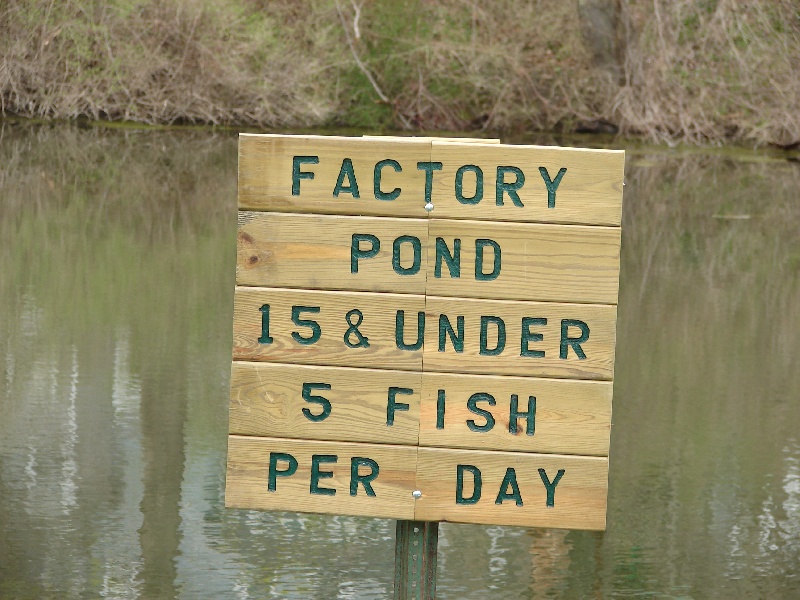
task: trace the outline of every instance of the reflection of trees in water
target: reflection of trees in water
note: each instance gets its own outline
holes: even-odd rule
[[[188,379],[200,378],[200,389],[208,389],[210,373],[201,358],[197,373],[187,374],[187,355],[200,353],[216,357],[225,320],[210,318],[229,303],[221,270],[227,254],[219,251],[223,213],[232,214],[235,154],[225,164],[225,145],[204,135],[147,135],[45,128],[25,131],[4,130],[2,232],[0,295],[5,311],[0,330],[7,343],[7,388],[0,399],[4,419],[0,420],[0,482],[14,491],[2,496],[1,512],[12,511],[1,534],[0,565],[22,581],[72,595],[103,593],[124,597],[174,597],[180,538],[180,510]],[[190,331],[201,329],[203,343],[216,348],[185,348]],[[29,555],[35,557],[25,569],[12,566]]]
[[[0,218],[0,341],[0,597],[8,586],[123,597],[246,593],[258,597],[386,597],[392,585],[392,521],[226,510],[221,506],[233,262],[235,140],[193,133],[149,134],[41,128],[3,131]],[[454,525],[442,526],[439,579],[441,598],[605,597],[643,592],[704,597],[787,597],[800,556],[800,452],[796,424],[800,422],[797,324],[800,320],[797,240],[799,171],[790,163],[733,161],[721,156],[667,156],[634,153],[629,162],[626,191],[608,529],[605,534]]]
[[[695,286],[703,284],[711,287],[748,284],[771,288],[785,289],[785,276],[795,277],[800,260],[796,237],[796,224],[800,218],[800,205],[796,200],[796,191],[800,185],[800,168],[794,163],[740,151],[729,155],[679,155],[671,157],[646,153],[629,155],[625,189],[623,235],[623,276],[623,287],[638,279],[642,292],[652,277],[660,276],[675,280],[681,277]]]
[[[117,493],[125,482],[120,476],[123,467],[114,436],[124,434],[113,420],[111,402],[98,401],[112,396],[114,344],[90,335],[72,345],[51,344],[50,333],[37,328],[8,348],[14,362],[13,376],[7,378],[8,386],[0,400],[0,407],[5,417],[0,428],[0,449],[4,458],[0,479],[10,490],[3,496],[2,509],[12,511],[0,537],[8,537],[9,547],[0,552],[0,571],[9,569],[0,579],[13,581],[24,573],[26,585],[37,586],[78,597],[94,579],[102,579],[106,565],[101,563],[108,554],[118,556],[122,550],[113,542],[114,530],[120,523],[103,522],[122,498]],[[22,569],[15,569],[16,560],[33,557]]]
[[[637,168],[635,156],[627,178],[623,260],[611,461],[610,543],[616,544],[622,531],[631,550],[648,540],[643,552],[652,588],[712,596],[722,589],[736,597],[758,597],[773,589],[777,598],[785,594],[792,568],[800,559],[796,542],[778,534],[777,518],[770,517],[771,506],[781,507],[790,498],[784,482],[789,470],[783,448],[800,422],[800,407],[792,400],[800,389],[800,371],[794,366],[800,343],[790,324],[800,322],[796,230],[800,209],[795,199],[800,173],[793,164],[781,162],[738,163],[722,157],[673,158],[643,157],[644,168]],[[763,537],[781,539],[772,546],[768,582],[760,581]],[[615,575],[615,589],[627,581],[633,566]],[[621,518],[625,530],[613,527]],[[627,565],[638,563],[633,553]]]
[[[185,321],[179,319],[169,339],[173,342],[150,350],[147,367],[143,374],[141,403],[142,443],[144,450],[144,493],[141,501],[142,525],[138,532],[142,551],[142,570],[138,575],[145,597],[176,598],[177,559],[181,540],[181,525],[180,510],[184,463],[184,442],[183,429],[186,416],[186,380],[190,375],[186,373],[183,343],[186,334],[181,335]]]
[[[565,576],[569,571],[570,565],[570,559],[569,554],[571,547],[567,540],[568,530],[534,530],[530,532],[531,586],[532,598],[546,598],[558,593]]]

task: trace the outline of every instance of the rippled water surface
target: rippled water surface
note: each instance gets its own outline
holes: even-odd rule
[[[203,132],[142,132],[0,125],[0,598],[386,598],[392,595],[394,521],[223,509],[223,502],[235,247],[236,136]],[[440,529],[439,598],[800,598],[800,165],[758,154],[630,149],[626,178],[620,302],[607,532],[599,533],[444,524]]]

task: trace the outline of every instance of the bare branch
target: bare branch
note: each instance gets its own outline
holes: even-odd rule
[[[356,40],[360,40],[361,36],[359,26],[359,22],[361,14],[361,4],[356,3],[355,0],[350,0],[354,10],[353,28],[354,34]]]
[[[335,0],[337,10],[345,35],[347,42],[353,57],[358,67],[367,78],[381,101],[392,106],[395,106],[384,93],[365,64],[361,61],[354,44],[340,4],[339,0]],[[404,127],[408,129],[412,129],[411,124],[402,114],[396,112]],[[356,20],[360,14],[360,6],[356,14]]]

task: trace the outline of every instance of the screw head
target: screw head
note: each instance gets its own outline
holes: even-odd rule
[[[412,492],[412,496],[414,499],[418,499],[422,497],[422,492],[419,490],[415,490]]]
[[[432,202],[429,202],[425,204],[424,208],[427,212],[431,212],[434,208],[434,206]]]

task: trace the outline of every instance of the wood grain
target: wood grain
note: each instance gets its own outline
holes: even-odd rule
[[[603,456],[608,456],[611,421],[612,382],[565,380],[519,377],[480,376],[461,374],[424,373],[422,377],[422,400],[419,425],[419,446]],[[516,432],[510,433],[511,394],[517,395],[517,412],[526,412],[530,407],[530,397],[534,396],[534,419],[530,421],[524,417],[516,418]],[[489,406],[490,399],[485,396],[475,397],[474,407],[491,413],[495,423],[491,428],[485,415],[468,409],[468,401],[475,394],[486,394],[497,403],[493,406]],[[438,430],[437,413],[439,390],[444,390],[444,403],[443,428]],[[528,435],[530,423],[532,435]]]
[[[411,139],[417,141],[448,143],[492,144],[500,144],[502,140],[495,138],[482,138],[460,137],[454,137],[450,138],[444,137],[416,136],[383,136],[365,135],[361,137],[371,139],[375,139],[389,141],[398,140],[402,141]]]
[[[424,296],[359,292],[336,292],[237,287],[234,296],[233,359],[299,364],[382,368],[419,371],[422,367],[422,350],[398,350],[395,337],[397,310],[405,311],[405,342],[412,345],[417,339],[417,314],[425,308]],[[292,320],[292,306],[320,307],[318,313],[304,311],[299,314],[301,319],[317,321],[322,332],[318,342],[311,344],[300,344],[292,335],[293,331],[303,338],[311,338],[312,332],[309,327],[296,325]],[[347,313],[354,309],[362,311],[363,319],[358,329],[367,340],[369,347],[347,347],[345,339],[358,344],[359,337],[349,332]],[[262,333],[262,314],[261,306],[269,304],[271,343],[258,343]],[[358,322],[354,314],[350,322]]]
[[[242,134],[239,140],[239,224],[230,405],[226,506],[415,520],[603,530],[605,523],[618,286],[624,151],[501,145],[498,140],[468,139],[260,135]],[[297,460],[296,473],[275,479],[275,491],[270,490],[270,453],[289,454]],[[352,260],[353,234],[376,236],[381,248],[358,260],[355,274]],[[456,278],[436,253],[439,237],[451,253],[460,239],[460,272]],[[352,459],[359,475],[379,464],[371,497],[362,481],[351,496]],[[434,211],[425,212],[426,163],[442,164],[429,173]],[[392,243],[403,235],[419,240],[419,270],[410,240],[400,244],[399,267]],[[481,473],[481,499],[472,503],[473,472]],[[493,278],[494,244],[502,250],[499,275]],[[416,346],[418,313],[425,316],[424,339]],[[404,311],[402,337],[396,337],[397,311]],[[528,421],[525,414],[535,397],[535,420]],[[476,269],[479,244],[483,246],[483,271]],[[366,251],[374,238],[363,238],[356,247]],[[389,417],[390,388],[398,407]],[[547,182],[564,173],[555,191]],[[460,464],[465,485],[456,490]],[[443,327],[446,320],[459,343]],[[524,185],[512,186],[522,172]],[[518,415],[511,419],[512,396]],[[296,163],[292,157],[318,157]]]
[[[240,210],[254,210],[301,213],[398,216],[427,218],[424,206],[425,173],[417,169],[417,163],[430,160],[431,141],[408,138],[385,141],[378,138],[354,138],[331,136],[294,136],[263,134],[239,134],[239,157],[238,202]],[[343,191],[337,198],[333,194],[344,158],[351,158],[360,198]],[[381,190],[388,193],[397,188],[402,190],[396,199],[388,201],[377,200],[374,193],[374,169],[377,162],[386,159],[396,160],[403,170],[399,173],[390,167],[381,169]],[[314,172],[314,179],[300,179],[299,195],[292,195],[293,156],[319,156],[319,163],[302,165],[301,172]]]
[[[378,291],[424,294],[426,277],[428,224],[426,220],[252,212],[240,212],[237,245],[237,285],[316,289]],[[353,244],[353,234],[368,234],[378,238],[379,249],[375,256],[359,258],[356,264],[357,272],[353,274],[351,266],[351,248]],[[409,274],[398,274],[393,266],[394,241],[402,236],[412,236],[419,240],[419,256],[415,256],[413,240],[398,242],[399,272]],[[367,253],[374,248],[375,240],[363,239],[356,242],[356,249]]]
[[[620,236],[620,228],[538,224],[498,223],[450,220],[431,220],[429,229],[427,293],[431,295],[461,297],[616,304],[618,295]],[[501,249],[499,277],[488,280],[478,280],[476,273],[476,252],[478,239],[495,241]],[[460,239],[460,277],[454,278],[442,257],[454,254],[455,239]],[[490,275],[493,271],[496,250],[486,242],[482,242],[483,274]],[[437,262],[437,241],[439,237],[446,246],[448,254],[439,249],[439,277],[435,277]]]
[[[609,380],[613,378],[616,319],[616,307],[611,305],[545,303],[533,302],[460,299],[426,296],[426,326],[424,352],[424,371],[436,371],[466,373]],[[504,322],[506,337],[504,351],[494,356],[481,354],[480,344],[481,316],[498,317]],[[567,359],[560,359],[562,320],[580,320],[589,327],[589,339],[580,345],[586,357],[580,360],[572,346],[567,346]],[[444,352],[439,349],[440,315],[446,315],[453,330],[457,333],[458,316],[464,316],[464,335],[463,352],[456,351],[449,335],[445,334]],[[527,350],[544,352],[544,357],[522,356],[522,317],[546,319],[547,324],[530,326],[529,332],[543,335],[542,341],[529,341]],[[499,326],[488,324],[487,329],[487,349],[497,348]],[[570,326],[567,331],[568,337],[577,337],[580,333]]]
[[[416,501],[415,520],[508,525],[515,526],[596,530],[605,530],[606,504],[608,484],[608,462],[607,458],[553,455],[419,448],[417,462],[417,488],[422,491],[422,497]],[[481,476],[481,498],[473,504],[456,503],[457,465],[469,465],[479,469]],[[513,468],[522,504],[518,506],[515,499],[503,498],[500,504],[496,504],[501,488],[507,493],[514,491],[510,484],[501,486],[509,468]],[[544,469],[549,482],[553,484],[560,468],[564,471],[553,492],[553,506],[547,506],[547,492],[538,469]],[[474,493],[473,475],[468,472],[463,475],[462,498],[470,498]]]
[[[621,217],[624,151],[563,148],[433,140],[425,138],[352,138],[332,136],[293,136],[266,134],[239,134],[239,209],[303,213],[485,220],[619,226]],[[456,199],[456,173],[464,164],[479,167],[483,178],[483,198],[473,205]],[[497,168],[506,166],[522,169],[526,183],[517,191],[522,206],[516,206],[508,195],[503,196],[503,206],[497,206]],[[359,193],[358,199],[346,190],[334,195],[345,157],[350,158]],[[382,167],[379,190],[386,194],[399,188],[400,194],[392,200],[377,200],[374,185],[376,162],[389,159],[396,161],[401,170],[397,173],[393,167]],[[426,173],[417,166],[421,162],[442,163],[442,170],[432,170],[432,199],[435,209],[429,213],[424,210]],[[313,178],[298,179],[297,195],[293,194],[293,160],[294,156],[317,156],[320,162],[299,166],[302,173],[313,173]],[[555,206],[548,209],[548,191],[539,167],[545,168],[552,182],[563,167],[566,171],[555,192]],[[473,172],[462,179],[463,196],[469,198],[476,192],[476,176]],[[506,182],[513,182],[516,176],[506,174]],[[343,181],[348,188],[352,182],[346,176]]]
[[[256,436],[416,445],[418,441],[421,386],[421,374],[409,372],[243,362],[234,362],[232,366],[229,419],[229,433]],[[303,386],[308,383],[324,383],[331,387],[327,390],[318,386],[308,386],[308,394],[324,398],[330,403],[328,417],[317,421],[308,418],[303,410],[307,410],[313,418],[324,414],[325,406],[319,401],[309,402],[302,397]],[[390,419],[387,411],[390,388],[402,388],[403,392],[394,394],[394,402],[408,405],[393,409]]]
[[[237,247],[237,284],[242,285],[316,289],[382,291],[407,293],[427,293],[444,296],[552,301],[616,303],[619,272],[620,228],[501,223],[447,220],[430,222],[420,219],[405,219],[240,212]],[[495,241],[501,249],[500,276],[490,280],[478,280],[476,274],[477,239]],[[354,234],[368,234],[376,237],[380,248],[376,256],[357,259],[357,272],[352,274],[351,255]],[[455,253],[455,238],[460,240],[459,277],[454,277],[437,247],[439,237],[447,248],[448,256]],[[416,264],[413,240],[398,243],[399,272],[393,267],[394,241],[402,236],[412,236],[419,241],[420,255]],[[481,248],[484,273],[491,273],[495,255],[493,247]],[[357,248],[366,252],[374,248],[374,240],[357,241]]]
[[[443,163],[443,169],[437,172],[433,182],[433,201],[435,208],[430,216],[435,219],[446,218],[619,226],[621,222],[622,190],[624,171],[624,151],[531,146],[459,144],[433,141],[431,154],[432,159]],[[456,175],[459,168],[468,164],[479,166],[483,174],[483,199],[475,204],[464,204],[457,201],[454,193]],[[522,207],[516,207],[506,194],[501,207],[496,204],[497,166],[517,166],[524,173],[525,183],[518,192]],[[561,167],[567,170],[556,191],[555,208],[548,208],[548,193],[538,167],[545,167],[551,180],[555,179]],[[463,180],[464,196],[473,197],[475,190],[475,174],[467,174]],[[506,181],[513,182],[515,177],[507,174]]]
[[[399,519],[412,519],[414,511],[412,492],[415,488],[416,447],[392,446],[338,442],[290,440],[277,438],[243,437],[232,435],[228,439],[228,455],[225,503],[226,507],[262,510],[278,510],[298,512],[351,515]],[[370,483],[374,496],[368,496],[363,485],[357,485],[356,496],[351,496],[351,473],[353,457],[369,458],[379,465],[377,477]],[[297,469],[293,475],[275,477],[275,491],[268,490],[270,457],[271,452],[289,454],[297,460]],[[326,462],[320,464],[319,472],[333,472],[332,477],[322,477],[317,480],[318,488],[335,489],[335,495],[311,494],[311,467],[313,455],[332,455],[337,457],[336,463]],[[276,462],[277,468],[282,471],[287,468],[288,462]],[[359,467],[360,475],[370,474],[369,468]]]

